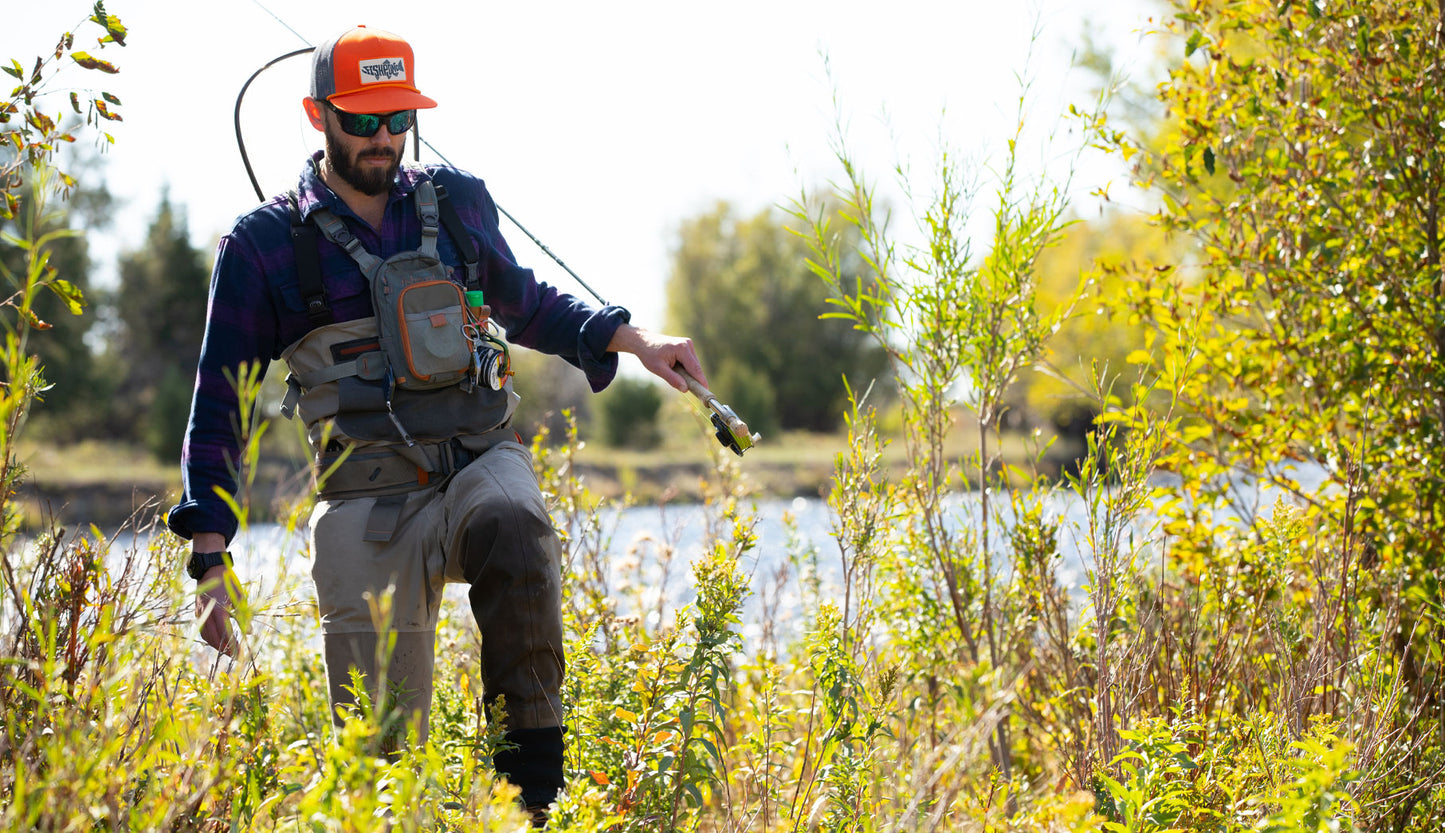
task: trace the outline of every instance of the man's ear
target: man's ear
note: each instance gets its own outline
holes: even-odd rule
[[[310,121],[314,128],[324,133],[325,127],[324,119],[320,103],[315,99],[308,97],[303,99],[303,106]]]

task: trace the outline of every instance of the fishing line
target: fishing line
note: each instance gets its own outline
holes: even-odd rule
[[[266,197],[258,182],[245,147],[241,126],[241,108],[244,96],[255,79],[268,69],[281,62],[300,55],[314,52],[315,48],[308,40],[258,0],[253,0],[254,4],[299,38],[307,46],[284,54],[273,59],[254,72],[243,85],[236,100],[233,119],[237,143],[247,175],[259,199],[264,201]],[[604,307],[609,305],[606,300],[546,245],[498,203],[498,211],[526,236],[549,258],[570,276]],[[414,158],[419,161],[420,148],[423,144],[442,162],[450,167],[457,168],[429,141],[419,135],[419,117],[413,125]]]
[[[293,34],[304,43],[310,46],[309,40],[302,35],[288,24],[281,18],[264,5],[258,0],[253,0],[253,3],[264,11],[281,25]]]

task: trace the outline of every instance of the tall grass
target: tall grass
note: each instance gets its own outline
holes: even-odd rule
[[[992,234],[976,256],[965,223],[979,187],[946,159],[919,218],[926,245],[899,245],[840,136],[841,194],[863,249],[838,252],[829,228],[799,200],[799,219],[815,246],[814,267],[836,290],[837,310],[889,350],[905,410],[907,471],[891,478],[880,464],[884,447],[867,394],[854,397],[829,499],[832,544],[762,541],[742,466],[723,452],[703,484],[706,536],[698,552],[684,552],[662,509],[657,533],[634,542],[615,541],[610,509],[575,472],[576,431],[533,443],[537,474],[565,543],[568,786],[550,816],[553,830],[862,831],[1438,830],[1445,815],[1438,688],[1439,650],[1407,669],[1398,659],[1400,597],[1426,588],[1371,579],[1359,542],[1308,505],[1281,503],[1224,525],[1213,511],[1243,492],[1152,478],[1184,419],[1168,372],[1138,380],[1125,408],[1102,379],[1094,394],[1105,415],[1075,476],[1055,486],[997,459],[1001,408],[1010,383],[1035,360],[1057,321],[1035,309],[1032,263],[1067,223],[1062,189],[1006,174],[992,198]],[[499,739],[481,704],[478,642],[464,605],[444,605],[428,744],[391,759],[378,753],[399,716],[363,698],[335,733],[328,714],[315,611],[294,579],[243,606],[247,635],[237,661],[223,661],[197,642],[181,544],[141,516],[133,548],[92,530],[5,538],[0,562],[0,830],[514,830],[525,823],[510,788],[494,779],[487,763]],[[22,408],[29,394],[22,340],[7,341],[8,393]],[[1065,540],[1076,542],[1089,572],[1085,588],[1070,588],[1059,579]],[[978,434],[978,453],[954,460],[943,443],[959,429]],[[944,498],[968,482],[982,490],[975,515]],[[867,281],[842,285],[842,258],[860,258],[872,268]],[[1082,527],[1066,525],[1054,507],[1066,497],[1087,507]],[[953,423],[953,399],[964,388],[975,420],[965,428]],[[796,598],[800,631],[780,627],[782,599]],[[780,548],[771,572],[759,573],[761,546]],[[294,533],[307,501],[285,514]],[[1187,351],[1163,364],[1187,373]],[[251,439],[265,426],[242,420]]]

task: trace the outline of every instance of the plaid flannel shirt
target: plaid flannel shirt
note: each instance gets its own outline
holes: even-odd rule
[[[242,363],[259,364],[262,370],[314,327],[306,315],[297,276],[286,196],[281,194],[240,218],[219,243],[211,284],[206,327],[182,458],[184,494],[166,518],[171,530],[188,539],[197,532],[219,532],[232,539],[239,523],[216,489],[233,494],[237,488],[232,471],[240,450],[237,436],[238,396],[230,380]],[[625,309],[611,305],[598,310],[534,278],[531,270],[518,266],[498,227],[498,210],[482,181],[458,169],[440,166],[402,167],[393,186],[380,230],[369,227],[317,175],[318,152],[304,168],[296,194],[303,217],[323,206],[342,218],[368,251],[384,259],[419,246],[422,227],[411,196],[418,181],[428,177],[444,188],[481,255],[481,279],[486,301],[512,343],[560,356],[583,371],[595,392],[607,386],[616,373],[617,355],[606,350],[616,329],[630,318]],[[317,235],[323,284],[336,322],[374,315],[369,287],[357,264],[338,246]],[[441,230],[437,253],[464,280],[462,260],[446,229]]]

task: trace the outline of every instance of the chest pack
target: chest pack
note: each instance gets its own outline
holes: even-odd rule
[[[423,232],[418,248],[383,259],[367,251],[336,215],[322,208],[303,220],[295,201],[291,202],[292,231],[300,288],[313,329],[281,352],[290,372],[282,414],[302,418],[314,449],[318,486],[324,499],[377,496],[376,535],[390,535],[386,514],[397,509],[399,496],[444,478],[497,442],[517,439],[506,427],[518,400],[512,389],[506,344],[493,332],[488,310],[480,300],[480,261],[476,247],[440,188],[427,181],[418,183],[415,195]],[[326,300],[317,247],[318,233],[342,248],[354,260],[370,285],[374,316],[337,322]],[[439,226],[444,224],[465,265],[465,287],[452,278],[451,268],[437,256]]]
[[[481,298],[478,252],[444,193],[427,179],[416,185],[415,200],[423,231],[419,248],[383,259],[366,250],[341,219],[325,208],[313,211],[314,228],[294,211],[292,229],[303,298],[314,324],[331,323],[314,242],[307,240],[316,229],[355,260],[369,284],[378,328],[382,355],[370,360],[385,360],[385,374],[401,390],[430,390],[458,384],[486,384],[496,391],[509,371],[505,345],[492,333]],[[439,222],[444,222],[465,263],[465,289],[451,278],[451,269],[437,257]]]

